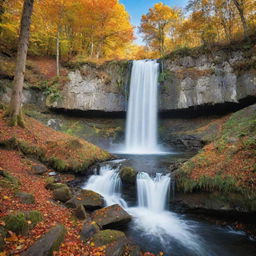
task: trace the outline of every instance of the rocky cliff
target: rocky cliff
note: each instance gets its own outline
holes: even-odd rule
[[[76,67],[68,73],[69,82],[65,84],[61,92],[61,96],[57,101],[53,102],[47,101],[47,105],[53,108],[71,110],[93,111],[116,112],[121,112],[126,110],[126,86],[128,82],[129,74],[129,62],[121,62],[110,62],[99,66],[91,64],[86,64],[82,65],[78,68]]]
[[[246,50],[239,50],[229,51],[224,49],[213,52],[203,53],[204,54],[190,52],[180,53],[178,56],[174,54],[170,56],[163,61],[164,68],[160,78],[162,82],[160,100],[160,108],[162,111],[179,109],[185,109],[190,107],[201,106],[206,104],[233,103],[237,103],[241,100],[251,96],[256,96],[256,49],[250,48]]]
[[[225,103],[236,103],[249,97],[256,97],[256,48],[252,43],[247,46],[237,46],[233,48],[227,47],[218,48],[210,51],[205,49],[183,50],[173,53],[161,61],[160,85],[160,93],[159,97],[160,111],[168,111],[182,109],[186,109],[192,107]],[[98,66],[90,64],[85,64],[75,68],[68,73],[69,81],[65,85],[61,93],[61,98],[56,102],[51,103],[47,102],[49,107],[62,109],[87,111],[94,110],[108,112],[122,112],[126,110],[126,104],[128,83],[130,71],[128,62],[111,62]]]

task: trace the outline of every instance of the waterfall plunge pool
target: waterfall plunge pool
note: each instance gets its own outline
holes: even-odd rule
[[[165,169],[173,159],[174,156],[167,155],[163,156],[159,155],[155,156],[131,156],[130,154],[128,159],[121,155],[122,160],[117,160],[111,161],[100,166],[99,170],[86,181],[82,187],[99,193],[104,197],[107,206],[117,203],[133,216],[133,220],[125,231],[126,234],[129,238],[140,246],[142,250],[155,253],[164,252],[165,255],[176,256],[256,256],[256,241],[251,239],[243,232],[236,231],[229,227],[224,227],[193,219],[189,216],[178,214],[168,210],[168,197],[172,188],[172,181],[170,176]],[[119,176],[119,171],[124,162],[127,166],[127,161],[133,166],[140,167],[142,171],[137,176],[136,189],[126,194]],[[189,157],[181,154],[180,159]],[[175,161],[178,160],[176,155]]]

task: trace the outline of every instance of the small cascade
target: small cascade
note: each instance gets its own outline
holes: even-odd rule
[[[100,194],[104,197],[107,206],[113,205],[114,204],[118,204],[125,208],[127,208],[127,204],[126,203],[121,197],[121,180],[119,176],[119,168],[117,167],[113,167],[110,165],[105,165],[100,167],[99,174],[96,173],[89,178],[89,179],[83,187],[83,189],[91,190]]]
[[[125,149],[125,153],[130,154],[155,154],[159,153],[157,142],[157,116],[158,106],[157,102],[158,94],[158,83],[159,65],[156,60],[140,60],[138,61],[133,61],[133,64],[131,76],[130,91],[128,106],[128,111],[126,127]]]
[[[157,173],[155,178],[151,178],[148,173],[142,172],[138,174],[137,179],[137,186],[138,206],[140,207],[144,207],[156,212],[160,212],[165,210],[169,193],[170,187],[170,182],[171,180],[169,175],[162,175],[161,173]]]

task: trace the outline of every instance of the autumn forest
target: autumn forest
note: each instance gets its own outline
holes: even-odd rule
[[[0,0],[0,256],[256,256],[256,0],[30,0]]]
[[[91,59],[130,59],[153,58],[161,56],[179,48],[199,46],[203,44],[225,43],[248,36],[255,31],[256,22],[255,5],[255,0],[189,0],[185,9],[173,8],[158,2],[142,16],[139,30],[146,45],[142,46],[134,43],[135,36],[135,27],[131,24],[129,14],[122,3],[116,0],[65,0],[35,1],[32,21],[29,54],[40,56],[56,56],[56,41],[58,41],[62,59],[78,58]],[[0,34],[1,46],[14,52],[18,37],[19,23],[23,2],[22,0],[1,0]]]

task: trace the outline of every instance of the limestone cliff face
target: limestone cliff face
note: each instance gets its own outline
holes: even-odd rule
[[[86,64],[68,74],[69,82],[66,84],[61,92],[61,98],[56,102],[51,103],[48,100],[47,105],[53,108],[58,108],[70,110],[95,111],[114,112],[120,112],[125,110],[126,101],[125,98],[125,86],[128,73],[128,62],[112,63],[108,63],[99,67]]]
[[[213,56],[212,54],[197,56],[199,57],[186,56],[178,58],[167,58],[164,62],[164,68],[163,73],[165,77],[164,81],[161,86],[160,103],[160,109],[164,111],[168,110],[181,109],[208,104],[214,104],[230,102],[236,103],[236,102],[249,96],[256,96],[256,71],[252,63],[256,63],[256,56],[245,56],[244,52],[240,51],[232,52],[228,54],[222,51],[217,51]]]
[[[185,54],[171,55],[162,61],[163,67],[160,77],[161,82],[160,87],[159,99],[160,111],[165,111],[181,109],[186,109],[190,107],[202,106],[207,104],[212,105],[230,102],[235,103],[250,96],[256,97],[256,50],[238,50],[230,51],[224,49],[213,52],[194,54],[190,52]],[[61,108],[71,110],[80,110],[85,111],[94,110],[108,112],[119,112],[126,111],[127,99],[127,86],[129,71],[127,62],[111,62],[97,67],[87,64],[69,73],[69,78],[70,82],[65,85],[61,94],[61,99],[53,103],[48,103],[48,106],[55,108]]]

